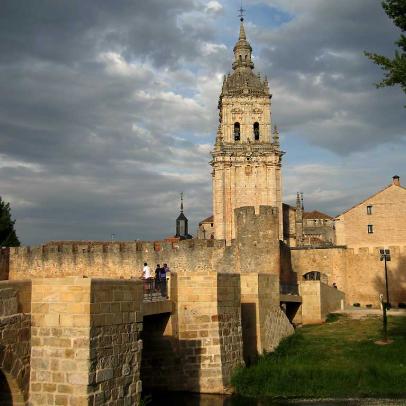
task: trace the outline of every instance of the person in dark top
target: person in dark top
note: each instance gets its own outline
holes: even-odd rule
[[[167,266],[166,262],[160,270],[160,285],[161,295],[164,297],[168,298],[167,293],[167,277],[166,279],[167,273],[171,272],[170,271],[168,265]]]
[[[160,264],[157,264],[155,271],[155,291],[158,291],[160,286],[160,279],[161,269]]]

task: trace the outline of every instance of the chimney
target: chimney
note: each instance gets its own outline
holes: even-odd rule
[[[397,175],[396,175],[392,177],[393,181],[393,185],[398,186],[400,186],[400,177]]]

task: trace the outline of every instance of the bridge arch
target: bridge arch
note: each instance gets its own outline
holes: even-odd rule
[[[25,401],[23,393],[20,389],[17,382],[10,373],[5,372],[4,370],[0,369],[0,404],[6,406],[25,406]]]

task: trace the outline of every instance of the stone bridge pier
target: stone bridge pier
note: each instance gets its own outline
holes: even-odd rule
[[[32,338],[30,392],[30,406],[51,404],[56,405],[138,405],[141,391],[140,366],[142,346],[139,336],[142,325],[142,315],[141,310],[143,297],[142,282],[134,280],[95,279],[70,277],[68,278],[36,279],[32,281]]]
[[[31,318],[30,314],[31,302],[31,283],[28,281],[20,282],[0,282],[0,405],[25,405],[29,395],[30,357],[31,344],[30,339],[30,330]]]

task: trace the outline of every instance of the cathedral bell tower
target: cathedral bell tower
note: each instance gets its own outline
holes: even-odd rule
[[[242,17],[241,19],[239,37],[234,49],[234,61],[232,65],[233,72],[224,77],[223,85],[218,104],[219,114],[219,125],[214,148],[211,153],[212,157],[213,203],[214,231],[216,239],[225,239],[228,245],[235,236],[234,209],[244,206],[254,206],[257,213],[260,205],[269,205],[279,208],[279,238],[283,239],[281,188],[281,158],[284,153],[280,150],[278,129],[272,131],[271,114],[271,96],[267,79],[262,79],[259,73],[255,74],[252,59],[252,48],[246,37]]]

